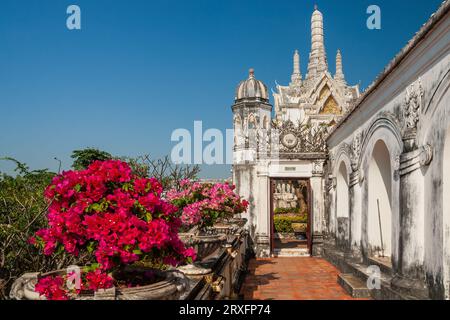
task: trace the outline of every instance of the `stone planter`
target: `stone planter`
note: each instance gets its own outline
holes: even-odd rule
[[[214,225],[214,229],[216,230],[218,234],[230,235],[235,233],[239,230],[239,226],[234,224],[220,223]]]
[[[236,225],[240,228],[243,228],[246,224],[248,220],[245,218],[231,218],[227,220],[227,223],[234,224],[232,225]]]
[[[133,272],[146,272],[151,271],[155,272],[157,276],[160,280],[152,284],[138,287],[128,288],[115,287],[108,289],[95,292],[86,292],[72,298],[76,300],[177,300],[186,291],[188,284],[188,280],[184,274],[177,270],[163,271],[145,268],[133,268]],[[10,298],[18,300],[45,300],[45,297],[40,296],[34,289],[39,278],[49,276],[63,275],[67,272],[64,270],[58,270],[42,274],[38,273],[26,273],[13,283],[10,293]]]
[[[225,243],[227,238],[225,234],[209,234],[201,235],[203,234],[194,235],[192,239],[192,244],[197,253],[197,260],[201,261],[210,256],[214,253],[221,248],[222,244]]]
[[[211,228],[206,231],[200,231],[195,228],[187,233],[179,233],[180,238],[185,244],[186,246],[193,247],[197,254],[197,261],[200,262],[206,258],[210,256],[219,249],[220,249],[222,244],[226,242],[227,238],[226,234],[222,234],[213,228]]]

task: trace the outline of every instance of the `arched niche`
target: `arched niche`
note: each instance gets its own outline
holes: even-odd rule
[[[337,217],[344,217],[349,218],[349,180],[348,173],[346,165],[343,160],[340,164],[338,172],[336,179],[336,209]]]
[[[368,174],[367,178],[368,188],[368,241],[372,251],[372,255],[390,257],[392,252],[392,186],[393,176],[391,164],[391,157],[388,149],[383,140],[378,140],[375,144],[368,165]]]

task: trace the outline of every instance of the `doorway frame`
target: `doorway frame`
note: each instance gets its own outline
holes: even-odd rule
[[[274,201],[273,197],[275,189],[275,182],[278,181],[292,180],[297,181],[306,181],[307,185],[307,196],[308,214],[306,235],[307,237],[307,246],[309,255],[312,256],[313,248],[313,238],[312,240],[313,231],[312,227],[313,221],[312,198],[311,177],[269,177],[269,185],[270,199],[269,204],[270,208],[270,255],[273,256],[274,252],[274,236],[275,232],[274,227]]]

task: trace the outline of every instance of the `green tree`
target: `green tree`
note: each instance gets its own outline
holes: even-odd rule
[[[71,157],[74,161],[71,167],[76,170],[83,170],[87,168],[91,163],[97,160],[103,161],[112,159],[113,158],[111,154],[105,151],[102,151],[98,149],[92,148],[87,148],[80,150],[73,150]]]
[[[7,299],[12,282],[26,272],[44,272],[61,268],[74,263],[87,261],[86,257],[74,258],[64,253],[45,256],[33,246],[28,243],[29,238],[33,236],[36,231],[42,228],[48,227],[46,216],[48,204],[43,195],[44,190],[48,186],[55,174],[46,169],[30,171],[26,165],[12,158],[0,158],[2,160],[13,161],[16,165],[15,176],[0,172],[0,299]]]
[[[194,180],[197,179],[200,172],[200,167],[197,165],[183,165],[175,164],[171,161],[169,156],[157,159],[152,159],[149,155],[145,155],[134,158],[128,157],[120,157],[119,159],[128,163],[130,166],[134,174],[140,177],[147,177],[145,178],[153,177],[160,181],[164,190],[175,188],[179,185],[180,181],[184,179]]]

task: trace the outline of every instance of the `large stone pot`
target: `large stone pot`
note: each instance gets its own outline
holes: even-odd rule
[[[188,287],[188,280],[184,274],[177,270],[163,271],[146,268],[133,268],[132,272],[154,272],[159,279],[159,281],[152,284],[138,287],[126,288],[116,287],[96,292],[86,292],[74,297],[75,300],[178,300]],[[45,297],[41,296],[34,290],[39,278],[49,276],[64,275],[67,270],[58,270],[42,274],[40,273],[27,273],[22,276],[13,283],[10,293],[10,298],[18,300],[45,300]]]
[[[214,225],[214,229],[216,230],[218,234],[230,235],[235,233],[240,229],[238,225],[227,223],[218,223]]]
[[[204,234],[200,233],[192,237],[192,244],[197,253],[197,260],[201,261],[210,256],[214,253],[221,248],[222,244],[225,243],[227,238],[226,235],[217,233],[215,234]]]
[[[186,245],[194,248],[197,254],[197,261],[201,262],[201,261],[210,256],[214,253],[221,248],[222,244],[226,243],[227,237],[225,234],[220,234],[213,228],[206,230],[199,230],[195,228],[186,233],[179,233],[180,238]]]
[[[227,220],[228,223],[236,225],[241,228],[243,228],[246,224],[248,220],[245,218],[241,218],[235,217]]]

